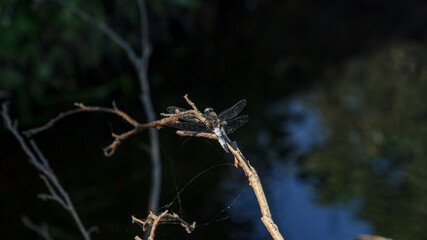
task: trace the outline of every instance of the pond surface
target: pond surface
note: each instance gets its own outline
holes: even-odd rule
[[[340,240],[345,239],[353,239],[359,234],[368,234],[372,232],[372,228],[368,222],[356,219],[356,211],[361,202],[355,199],[347,204],[338,203],[324,204],[316,203],[317,194],[309,182],[301,180],[298,174],[297,160],[316,148],[324,144],[326,131],[322,125],[318,111],[295,99],[291,100],[276,102],[270,105],[268,116],[279,119],[278,132],[282,134],[274,143],[268,131],[262,131],[258,137],[261,148],[279,152],[281,148],[291,148],[287,153],[286,157],[281,158],[279,153],[269,153],[270,156],[277,156],[269,159],[271,165],[269,171],[261,171],[262,182],[269,202],[274,219],[285,238],[293,240],[316,239]],[[233,221],[243,222],[250,218],[252,226],[251,231],[233,233],[233,238],[250,239],[268,239],[268,233],[260,220],[260,212],[254,195],[250,188],[245,188],[243,183],[239,186],[230,179],[222,185],[229,191],[234,188],[234,198],[228,203],[233,202],[230,212]],[[253,162],[261,161],[261,157]],[[243,194],[241,189],[247,189]],[[239,196],[237,200],[234,199]]]

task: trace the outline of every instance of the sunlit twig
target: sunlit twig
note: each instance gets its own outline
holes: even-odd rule
[[[279,230],[272,217],[266,197],[259,177],[255,169],[246,159],[238,147],[236,142],[231,143],[227,142],[228,148],[234,156],[237,163],[242,169],[247,177],[250,185],[254,191],[257,198],[258,202],[262,215],[261,219],[267,229],[272,237],[276,240],[282,240],[284,239]],[[198,111],[196,105],[185,95],[184,97],[189,105],[192,107],[192,110],[184,111],[178,113],[166,114],[162,114],[163,116],[168,117],[177,117],[181,119],[185,119],[191,117],[199,119],[201,122],[205,122],[206,119],[204,118],[202,113]],[[181,130],[176,133],[182,136],[192,136],[203,137],[211,139],[217,139],[216,135],[212,133],[203,133],[199,132],[183,131]]]
[[[181,225],[186,231],[187,233],[191,233],[195,228],[196,224],[196,221],[191,224],[190,224],[185,221],[175,213],[172,214],[168,213],[168,209],[158,215],[154,214],[151,211],[148,216],[144,221],[133,216],[132,217],[132,223],[137,223],[141,225],[143,229],[143,231],[149,233],[147,238],[149,239],[147,240],[153,240],[154,238],[155,232],[159,224],[169,223],[177,223]],[[140,239],[137,235],[134,239]],[[146,231],[149,230],[149,232]]]

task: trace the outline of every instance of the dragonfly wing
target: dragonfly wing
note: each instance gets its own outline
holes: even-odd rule
[[[211,130],[204,124],[200,122],[188,122],[177,121],[173,122],[170,122],[165,125],[167,126],[183,130],[188,131],[208,132],[211,132]]]
[[[239,117],[238,117],[231,120],[227,121],[227,124],[223,126],[224,130],[227,134],[230,134],[234,132],[239,128],[241,127],[249,121],[249,117],[248,115],[244,115]]]
[[[225,110],[218,115],[219,118],[223,121],[231,119],[237,116],[242,110],[246,105],[247,101],[244,99],[241,100],[233,106]]]

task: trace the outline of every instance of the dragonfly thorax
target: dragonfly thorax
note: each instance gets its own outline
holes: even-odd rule
[[[248,122],[249,118],[247,115],[245,115],[238,117],[237,116],[242,110],[246,105],[246,100],[243,99],[237,103],[233,106],[223,111],[217,115],[210,107],[204,109],[204,113],[200,113],[195,116],[192,115],[188,117],[186,116],[180,117],[179,121],[172,122],[167,124],[168,126],[177,128],[192,134],[205,133],[214,133],[218,138],[218,140],[226,152],[228,151],[225,142],[229,141],[227,134],[233,133],[239,128]],[[184,113],[189,110],[173,106],[167,108],[168,112],[172,114]]]
[[[209,107],[205,109],[204,112],[206,114],[212,113],[213,111],[213,109]]]
[[[213,109],[209,107],[204,110],[204,111],[206,118],[206,123],[205,121],[206,126],[212,130],[214,129],[212,128],[218,127],[220,125],[220,121],[217,115],[213,110]]]

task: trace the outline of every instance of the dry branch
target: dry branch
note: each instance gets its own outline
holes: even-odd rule
[[[256,170],[246,159],[240,150],[235,142],[231,144],[227,142],[228,147],[231,152],[234,156],[237,163],[242,169],[248,178],[249,184],[253,189],[258,201],[262,215],[261,219],[267,229],[272,237],[276,240],[282,240],[284,239],[279,230],[276,224],[274,223],[264,191],[260,180]],[[168,117],[177,117],[181,119],[191,117],[196,118],[203,122],[205,122],[203,115],[197,108],[195,104],[185,95],[184,97],[193,110],[184,111],[174,114],[162,114],[163,116]],[[212,133],[204,133],[184,131],[177,131],[176,134],[183,136],[192,136],[203,137],[211,139],[217,139],[216,135]]]
[[[148,74],[148,67],[152,49],[149,38],[149,33],[148,16],[146,4],[144,0],[137,0],[140,19],[141,35],[140,43],[141,47],[141,56],[138,56],[131,44],[113,30],[110,26],[94,17],[82,9],[75,5],[64,0],[50,0],[55,2],[74,14],[79,18],[99,29],[111,40],[123,49],[132,65],[133,65],[137,75],[140,88],[140,100],[145,112],[148,122],[153,122],[156,118],[156,116],[152,102]],[[152,168],[152,180],[150,190],[148,207],[149,211],[154,211],[158,209],[158,205],[161,188],[161,163],[159,137],[157,129],[152,128],[149,129],[150,151],[150,156]],[[104,150],[104,154],[108,156],[112,155],[117,147],[123,139],[117,138],[115,142]],[[129,135],[133,135],[135,133],[129,133]],[[41,2],[45,0],[40,0]]]
[[[122,134],[111,133],[115,140],[111,144],[103,149],[105,156],[109,157],[113,155],[121,143],[128,138],[146,129],[151,128],[159,129],[168,123],[173,121],[177,121],[179,117],[173,117],[165,118],[155,121],[150,122],[145,124],[140,123],[135,120],[126,113],[121,110],[113,103],[113,108],[109,108],[96,106],[87,106],[81,103],[74,103],[78,108],[61,113],[56,117],[48,121],[45,125],[28,130],[23,133],[28,137],[33,136],[52,127],[59,121],[64,118],[72,115],[77,113],[86,112],[102,112],[114,114],[122,118],[134,128]]]
[[[21,219],[24,225],[31,230],[32,230],[42,237],[43,239],[48,240],[52,240],[54,239],[50,234],[48,230],[47,226],[41,225],[43,226],[39,226],[31,221],[28,217],[24,215],[25,216],[21,216]]]
[[[206,120],[202,113],[197,108],[195,104],[185,95],[184,97],[192,108],[191,110],[183,111],[177,113],[167,114],[161,114],[164,118],[144,124],[139,123],[123,112],[116,107],[112,109],[107,108],[86,106],[82,104],[75,104],[81,109],[72,110],[60,115],[52,120],[44,126],[37,128],[44,130],[52,126],[55,122],[64,117],[78,112],[87,111],[99,111],[112,113],[120,116],[134,127],[134,129],[119,135],[113,134],[115,141],[105,149],[110,149],[111,155],[122,141],[135,134],[147,128],[160,128],[167,125],[172,122],[190,118],[196,118],[202,122]],[[262,215],[261,219],[267,229],[275,240],[282,240],[284,239],[273,220],[265,194],[263,190],[262,185],[256,170],[255,169],[244,156],[235,142],[229,143],[227,142],[228,147],[234,156],[237,163],[242,169],[248,178],[249,184],[253,189],[258,201]],[[139,220],[133,217],[133,220],[141,224],[151,226],[150,237],[149,239],[153,239],[155,229],[160,220],[166,216],[171,218],[166,211],[158,216],[151,212],[146,221]],[[177,131],[177,134],[183,136],[194,136],[212,139],[217,139],[216,135],[212,133],[205,133],[186,131]],[[48,185],[50,191],[49,198],[55,198],[55,192],[51,191]],[[175,215],[173,219],[178,218]]]
[[[12,121],[9,114],[7,103],[3,103],[1,114],[6,127],[14,136],[18,141],[29,159],[29,163],[41,172],[41,177],[45,184],[49,192],[50,193],[39,194],[39,198],[46,201],[50,200],[58,202],[63,208],[67,210],[72,217],[82,235],[85,240],[90,240],[91,236],[90,235],[94,228],[86,229],[84,226],[82,221],[75,208],[73,203],[54,172],[51,168],[47,159],[45,158],[34,140],[29,139],[30,145],[28,145],[26,141],[19,131],[17,121]],[[24,218],[23,221],[26,226],[40,234],[44,239],[51,239],[50,235],[46,232],[47,230],[37,226],[28,220],[28,218]]]
[[[47,122],[46,124],[23,132],[27,137],[33,136],[54,126],[59,121],[66,117],[79,113],[86,112],[103,112],[116,115],[120,117],[131,125],[133,129],[121,134],[112,133],[114,140],[111,144],[103,149],[105,156],[112,156],[123,141],[140,132],[147,129],[159,129],[169,124],[167,123],[178,121],[183,118],[193,117],[198,119],[202,122],[205,122],[206,120],[202,113],[197,108],[193,102],[192,103],[185,94],[184,98],[188,101],[186,102],[194,109],[172,114],[161,113],[164,118],[143,124],[138,122],[126,113],[118,108],[114,103],[112,108],[96,106],[87,106],[82,103],[73,103],[77,108],[61,113]],[[202,137],[212,139],[217,139],[216,134],[185,131],[177,131],[177,134],[183,136],[191,136]]]
[[[261,220],[262,221],[272,237],[276,240],[282,240],[284,239],[279,230],[272,217],[266,197],[259,177],[255,168],[251,166],[251,164],[247,161],[243,155],[235,142],[233,147],[231,144],[227,143],[229,148],[231,152],[238,161],[238,165],[242,168],[248,178],[249,184],[253,189],[259,204],[262,215]]]
[[[144,232],[148,230],[149,230],[148,240],[152,240],[154,239],[155,231],[159,224],[166,224],[164,223],[173,224],[180,224],[186,231],[186,232],[190,234],[195,228],[196,222],[194,222],[191,224],[188,223],[181,218],[175,213],[172,214],[168,213],[168,210],[165,210],[165,211],[158,215],[158,216],[150,212],[147,218],[144,220],[139,219],[133,216],[132,217],[132,223],[137,223],[142,226],[142,228]],[[137,235],[134,239],[140,239]]]
[[[138,122],[134,120],[124,112],[117,108],[115,104],[113,102],[113,108],[108,108],[96,106],[86,106],[82,103],[74,103],[75,106],[79,107],[79,108],[71,110],[61,113],[56,117],[48,121],[45,125],[28,130],[23,132],[27,137],[31,137],[54,126],[58,121],[66,117],[77,113],[84,112],[104,112],[108,113],[115,114],[121,117],[130,124],[135,127],[137,127],[138,123]]]

